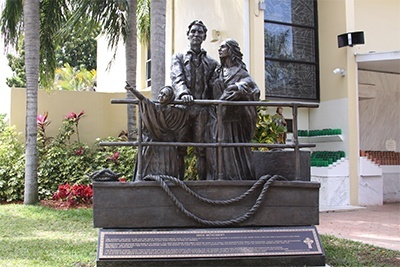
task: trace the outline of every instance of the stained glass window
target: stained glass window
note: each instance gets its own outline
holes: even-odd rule
[[[319,100],[319,82],[318,47],[316,5],[316,1],[312,0],[266,0],[266,9],[264,13],[265,62],[265,74],[266,98],[286,98],[303,100]]]

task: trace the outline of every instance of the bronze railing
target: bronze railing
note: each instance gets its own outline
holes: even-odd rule
[[[299,143],[298,138],[298,126],[297,117],[299,108],[316,108],[320,105],[316,103],[300,102],[279,102],[247,101],[232,101],[210,100],[194,100],[192,105],[216,105],[218,110],[220,111],[223,105],[232,106],[241,106],[245,105],[250,106],[269,106],[276,107],[280,106],[285,107],[290,107],[292,110],[292,114],[293,144],[277,144],[255,143],[224,143],[219,139],[217,143],[206,143],[184,142],[146,142],[142,140],[142,126],[141,115],[139,112],[138,131],[138,136],[137,141],[115,142],[101,142],[101,146],[138,146],[138,152],[142,151],[142,146],[176,146],[199,147],[216,147],[219,151],[224,147],[236,147],[240,146],[245,147],[264,147],[273,149],[278,148],[282,149],[287,148],[294,149],[295,157],[295,179],[300,181],[300,148],[315,147],[315,144],[306,143],[306,144]],[[134,99],[112,99],[111,104],[138,104],[140,100]],[[142,153],[138,153],[137,158],[137,175],[140,175],[142,167]],[[218,115],[217,119],[218,129],[220,131],[222,126],[221,117],[222,112],[216,112]],[[221,153],[218,153],[218,173],[221,174],[222,165],[221,164]],[[183,101],[174,101],[173,104],[183,104]],[[141,177],[136,177],[140,180]]]

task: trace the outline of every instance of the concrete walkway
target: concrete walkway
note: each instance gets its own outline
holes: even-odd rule
[[[400,250],[400,203],[390,203],[379,206],[357,207],[350,209],[346,209],[331,211],[324,211],[320,212],[320,223],[317,227],[319,234],[329,234],[337,237],[361,242],[388,249],[396,250]]]

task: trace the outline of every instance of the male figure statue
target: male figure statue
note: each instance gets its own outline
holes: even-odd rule
[[[212,84],[212,77],[217,66],[218,62],[207,55],[205,50],[201,46],[206,37],[207,29],[201,20],[194,20],[188,27],[187,35],[190,47],[184,52],[175,54],[172,59],[171,72],[172,87],[174,88],[176,98],[190,104],[195,99],[213,99]],[[205,135],[206,131],[206,127],[208,120],[210,106],[191,105],[186,107],[189,115],[189,129],[187,141],[198,142],[207,142]],[[196,165],[199,179],[203,180],[207,179],[206,149],[202,147],[195,147],[195,153],[197,160]],[[181,160],[181,164],[184,164],[184,157],[186,154],[186,147],[181,147],[179,152]]]

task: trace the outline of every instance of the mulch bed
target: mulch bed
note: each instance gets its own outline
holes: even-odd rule
[[[51,200],[41,200],[40,203],[41,206],[44,206],[59,210],[75,209],[82,208],[92,208],[92,204],[90,203],[82,203],[74,205],[71,205],[67,202]]]

